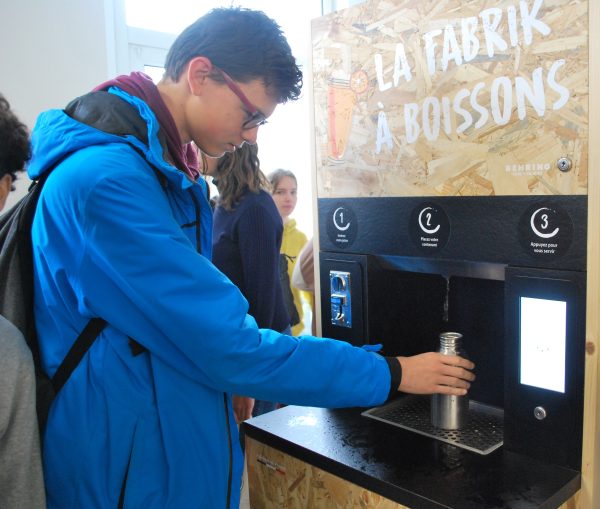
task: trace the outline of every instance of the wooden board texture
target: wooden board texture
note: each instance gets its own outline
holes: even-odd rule
[[[246,437],[246,459],[249,487],[250,509],[409,509],[408,507],[365,489],[253,439]],[[579,492],[557,509],[579,509]]]
[[[344,480],[336,476],[252,439],[246,438],[246,458],[248,473],[250,508],[255,509],[382,509],[409,509],[382,496]]]
[[[549,195],[587,195],[588,169],[588,2],[565,0],[484,1],[450,0],[372,0],[312,21],[312,80],[315,109],[315,150],[318,197]],[[569,172],[559,171],[557,160],[568,157],[572,166]]]

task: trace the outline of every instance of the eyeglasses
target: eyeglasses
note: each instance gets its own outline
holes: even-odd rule
[[[221,74],[226,84],[233,93],[240,99],[248,113],[249,117],[243,124],[243,129],[252,129],[263,125],[267,123],[267,120],[264,114],[257,109],[249,100],[232,78],[223,70],[213,65],[213,68]]]

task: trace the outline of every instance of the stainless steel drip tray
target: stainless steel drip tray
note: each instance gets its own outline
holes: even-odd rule
[[[374,408],[364,411],[361,415],[418,433],[483,455],[487,455],[503,445],[503,410],[498,408],[473,401],[469,401],[469,420],[467,426],[459,430],[445,430],[435,427],[431,424],[430,411],[430,396],[405,396],[383,406]]]

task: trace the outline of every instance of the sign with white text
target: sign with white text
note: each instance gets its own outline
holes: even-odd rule
[[[514,0],[491,2],[456,0],[372,0],[312,21],[313,77],[318,197],[551,195],[587,195],[588,93],[588,3],[565,0]],[[569,169],[560,161],[569,160]]]

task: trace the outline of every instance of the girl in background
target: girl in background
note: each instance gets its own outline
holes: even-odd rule
[[[284,304],[279,277],[279,255],[282,239],[283,227],[281,218],[269,191],[269,182],[259,168],[258,147],[246,143],[240,148],[221,157],[216,164],[208,164],[207,171],[213,178],[219,192],[214,213],[213,228],[213,262],[240,290],[250,305],[248,313],[254,317],[259,327],[272,329],[290,335],[290,319]],[[260,415],[276,408],[276,403],[238,396],[233,396],[233,403],[236,419],[240,422],[252,416]]]
[[[291,280],[297,257],[307,241],[306,235],[297,228],[295,219],[290,217],[297,205],[297,180],[293,172],[283,169],[278,169],[269,174],[272,195],[284,225],[283,239],[281,249],[281,253],[285,254],[289,261],[287,270],[289,281]],[[292,335],[297,336],[305,329],[302,299],[306,300],[312,307],[312,294],[303,292],[292,286],[293,301],[299,317],[299,322],[292,325]]]

